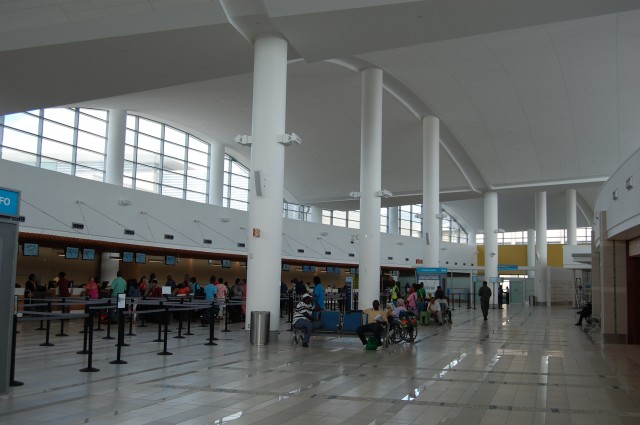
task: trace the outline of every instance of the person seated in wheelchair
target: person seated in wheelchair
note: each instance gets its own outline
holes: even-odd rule
[[[449,321],[449,323],[452,323],[451,312],[450,307],[449,309],[448,299],[445,295],[440,299],[436,299],[436,300],[440,305],[441,312],[444,319]]]
[[[393,310],[393,316],[396,318],[400,317],[400,316],[403,312],[407,312],[407,310],[404,304],[404,300],[401,298],[396,299],[397,305]]]
[[[442,317],[442,312],[440,307],[440,303],[435,300],[437,299],[433,296],[431,296],[427,305],[426,309],[429,314],[429,318],[433,317],[435,318],[437,323],[441,325],[443,324]]]

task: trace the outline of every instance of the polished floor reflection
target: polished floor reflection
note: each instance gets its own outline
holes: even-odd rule
[[[599,346],[597,333],[574,326],[576,310],[568,307],[513,306],[490,311],[488,322],[483,322],[480,310],[457,308],[453,314],[453,326],[421,326],[415,344],[402,343],[381,351],[364,351],[357,337],[313,336],[309,349],[290,345],[289,325],[283,322],[279,341],[259,348],[249,344],[248,333],[233,324],[226,333],[216,327],[217,346],[204,346],[209,330],[194,325],[191,336],[179,340],[174,326],[167,343],[171,356],[156,355],[163,349],[154,326],[135,329],[136,336],[127,336],[121,355],[127,364],[115,365],[108,363],[116,358],[115,341],[102,339],[104,331],[96,334],[94,365],[100,372],[81,373],[88,356],[75,353],[83,348],[79,321],[68,324],[68,337],[52,337],[53,347],[41,347],[45,332],[36,330],[37,322],[23,323],[18,338],[17,379],[26,384],[0,396],[0,425],[65,424],[183,424],[277,425],[284,424],[453,424],[457,425],[542,424],[640,424],[640,346]]]

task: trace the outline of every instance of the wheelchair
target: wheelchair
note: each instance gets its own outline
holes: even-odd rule
[[[417,337],[418,331],[418,321],[415,315],[410,312],[403,312],[398,318],[394,318],[390,323],[388,339],[392,342],[397,344],[403,341],[413,343]]]

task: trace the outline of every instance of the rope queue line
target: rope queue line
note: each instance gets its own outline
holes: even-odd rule
[[[163,349],[157,355],[173,355],[168,350],[168,327],[172,313],[177,314],[178,320],[178,333],[174,338],[182,339],[187,335],[195,335],[190,331],[192,316],[186,312],[207,311],[209,319],[209,335],[204,345],[209,346],[217,345],[214,329],[216,311],[220,308],[224,308],[225,327],[224,332],[231,332],[228,328],[230,306],[242,306],[244,301],[228,301],[216,299],[212,301],[191,298],[167,296],[161,299],[127,298],[123,307],[119,309],[115,298],[93,300],[86,298],[28,298],[22,304],[21,316],[15,310],[13,317],[12,347],[10,367],[10,386],[19,386],[24,384],[15,379],[16,346],[18,322],[40,321],[40,326],[34,330],[45,330],[45,341],[39,345],[44,347],[55,346],[50,341],[51,321],[60,320],[60,332],[54,336],[65,337],[69,335],[64,333],[64,322],[70,319],[83,318],[83,347],[77,354],[87,354],[87,366],[78,371],[83,372],[96,372],[100,370],[93,366],[93,348],[94,332],[102,330],[100,317],[106,317],[106,336],[101,339],[115,339],[111,335],[112,316],[114,311],[118,319],[114,322],[118,325],[116,349],[116,359],[108,363],[115,364],[127,364],[122,358],[122,347],[130,346],[124,342],[126,320],[129,319],[129,332],[126,336],[134,336],[133,327],[134,317],[139,316],[141,320],[140,327],[146,327],[144,317],[154,315],[158,320],[158,337],[152,342],[163,342]],[[71,312],[70,307],[84,305],[84,312]],[[187,319],[186,331],[183,335],[185,315]],[[98,316],[97,327],[94,329],[94,319]],[[203,322],[201,327],[207,326]]]

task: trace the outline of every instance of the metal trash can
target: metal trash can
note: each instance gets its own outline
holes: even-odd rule
[[[531,306],[535,306],[536,304],[536,297],[534,295],[530,295],[529,298],[529,305]]]
[[[256,345],[267,345],[269,341],[270,323],[270,311],[251,311],[250,336],[250,343]]]

